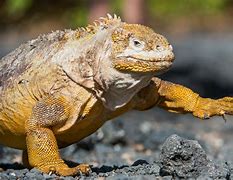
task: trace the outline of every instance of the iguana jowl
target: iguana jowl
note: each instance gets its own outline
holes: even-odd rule
[[[177,113],[190,113],[199,118],[206,118],[216,115],[233,114],[233,97],[227,97],[215,100],[201,97],[186,87],[161,80],[154,76],[169,69],[174,59],[172,47],[164,37],[156,33],[151,29],[141,25],[123,23],[119,17],[108,16],[99,20],[96,24],[75,30],[57,31],[30,41],[6,56],[0,62],[0,143],[12,147],[24,150],[23,157],[24,163],[37,168],[46,173],[53,172],[60,175],[72,175],[80,173],[87,173],[91,170],[88,165],[82,164],[73,168],[69,168],[60,157],[58,150],[82,139],[94,132],[107,121],[132,109],[145,110],[154,106],[158,106]]]

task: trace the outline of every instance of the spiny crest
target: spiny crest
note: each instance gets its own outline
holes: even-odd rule
[[[106,29],[110,27],[115,26],[120,23],[122,22],[120,17],[115,14],[112,16],[109,14],[107,14],[107,17],[100,17],[99,20],[96,20],[92,23],[94,24],[89,24],[88,26],[84,28],[85,27],[78,28],[78,31],[83,33],[88,32],[86,33],[91,33],[93,34],[100,28]]]
[[[96,22],[99,22],[99,25],[105,26],[104,25],[106,26],[113,25],[117,24],[121,22],[121,18],[115,14],[112,16],[109,14],[107,14],[107,17],[102,17],[98,18],[101,20]]]

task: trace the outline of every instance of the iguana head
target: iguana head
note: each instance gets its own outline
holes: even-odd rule
[[[158,73],[168,70],[171,66],[174,59],[174,56],[172,47],[169,43],[166,38],[161,35],[156,33],[150,28],[142,25],[136,24],[129,24],[121,21],[120,17],[115,16],[117,15],[112,16],[108,14],[107,18],[101,18],[94,23],[94,25],[90,25],[86,28],[85,32],[98,35],[103,33],[105,38],[109,39],[109,32],[111,35],[112,44],[111,53],[111,58],[113,66],[118,70],[122,71],[135,72],[145,73],[149,72]],[[103,35],[99,35],[103,40]],[[104,33],[108,31],[108,35]]]
[[[115,30],[112,34],[112,43],[113,48],[112,57],[113,57],[112,61],[113,65],[117,70],[124,71],[140,72],[144,73],[149,72],[162,72],[167,70],[171,66],[174,59],[174,56],[172,47],[169,43],[166,38],[161,35],[156,33],[150,28],[142,25],[134,24],[130,24],[122,23],[122,25],[115,29]]]

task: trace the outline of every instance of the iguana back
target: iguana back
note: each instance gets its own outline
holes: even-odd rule
[[[14,79],[15,78],[21,75],[25,71],[33,65],[40,65],[42,64],[49,59],[49,57],[53,55],[56,51],[60,49],[56,48],[53,48],[54,45],[60,41],[61,41],[65,33],[65,31],[57,31],[46,35],[42,35],[37,38],[38,39],[31,40],[26,43],[23,44],[0,60],[0,89],[6,88]]]

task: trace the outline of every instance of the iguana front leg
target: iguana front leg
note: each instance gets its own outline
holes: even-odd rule
[[[161,81],[159,87],[158,92],[160,96],[160,100],[158,106],[162,107],[168,110],[169,111],[180,113],[185,113],[190,112],[195,116],[202,119],[206,119],[212,116],[222,116],[225,114],[233,114],[233,98],[231,97],[227,97],[220,99],[216,99],[204,98],[200,97],[197,93],[195,93],[191,90],[183,86],[165,81]]]
[[[152,83],[149,85],[150,89],[149,93],[152,96],[149,98],[147,97],[149,101],[146,106],[151,106],[151,104],[157,105],[171,112],[182,113],[191,113],[195,116],[202,119],[206,119],[212,116],[222,116],[225,114],[233,114],[233,97],[225,97],[221,99],[217,99],[203,98],[199,96],[199,95],[188,88],[180,85],[165,81],[161,80],[157,78],[153,78]],[[153,96],[150,91],[154,91]],[[148,95],[148,93],[143,93]]]
[[[79,174],[79,173],[88,174],[90,170],[89,166],[85,164],[82,164],[78,166],[73,168],[69,168],[64,162],[59,155],[57,142],[55,136],[53,132],[53,127],[62,124],[66,120],[69,115],[69,106],[65,103],[63,99],[49,98],[38,102],[33,109],[31,117],[26,123],[26,138],[28,157],[29,165],[37,168],[42,171],[46,173],[50,173],[51,172],[56,174],[65,176]]]

